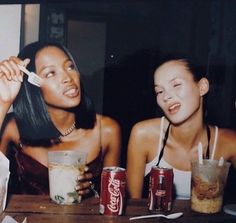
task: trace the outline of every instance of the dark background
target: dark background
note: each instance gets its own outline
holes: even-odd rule
[[[134,123],[144,119],[162,115],[156,105],[153,88],[153,71],[163,54],[172,53],[186,53],[194,55],[198,60],[200,65],[210,65],[206,71],[211,82],[211,92],[207,103],[209,122],[222,127],[236,128],[235,101],[236,92],[234,86],[236,82],[235,68],[236,44],[235,39],[236,1],[185,0],[125,1],[93,1],[89,0],[63,3],[46,3],[42,6],[41,15],[46,18],[51,9],[64,10],[67,20],[73,19],[81,21],[102,22],[106,25],[105,61],[103,73],[103,94],[102,113],[114,118],[121,124],[123,135],[123,148],[122,165],[125,165],[127,143],[130,131]],[[46,28],[46,21],[42,18],[41,23],[42,30]],[[65,45],[66,43],[66,31],[65,33]]]
[[[121,125],[123,138],[122,151],[122,161],[121,165],[125,167],[128,138],[133,124],[141,120],[162,115],[160,110],[156,105],[153,88],[153,71],[163,55],[171,53],[178,53],[190,54],[196,57],[199,64],[206,66],[206,72],[210,81],[210,92],[207,102],[207,114],[209,123],[236,130],[236,92],[235,88],[236,78],[236,28],[235,24],[236,18],[236,0],[76,0],[58,1],[54,0],[28,1],[0,0],[0,4],[29,4],[36,3],[40,4],[40,21],[39,40],[56,40],[63,43],[78,57],[79,68],[84,77],[85,86],[95,103],[97,110],[116,119]],[[236,185],[236,177],[235,170],[231,167],[228,182],[225,191],[225,196],[228,203],[236,201],[235,189]],[[78,31],[82,37],[85,30],[89,30],[88,35],[92,30],[92,34],[74,41],[70,39],[74,31]],[[52,16],[55,12],[63,16],[64,20],[56,24],[52,23]],[[102,63],[102,67],[87,76],[86,72],[94,69],[87,69]],[[24,22],[22,21],[21,47],[24,47]],[[71,28],[70,21],[77,21],[80,26]],[[53,28],[60,30],[59,35],[51,35]],[[100,27],[99,35],[90,27],[96,27]],[[91,44],[97,42],[97,48],[92,49]],[[81,41],[86,44],[81,46]],[[101,54],[101,58],[95,58]],[[100,45],[104,41],[104,45]]]
[[[236,120],[235,103],[236,91],[234,86],[236,82],[235,68],[236,48],[236,1],[232,0],[138,0],[115,0],[111,1],[99,0],[83,0],[69,1],[0,1],[2,3],[40,3],[40,28],[39,39],[49,39],[49,31],[52,25],[49,21],[50,14],[55,11],[64,14],[65,21],[60,27],[63,31],[63,37],[56,39],[67,45],[72,52],[75,46],[68,44],[68,34],[74,30],[68,30],[68,21],[75,20],[81,22],[101,23],[105,25],[104,48],[104,67],[94,73],[85,84],[92,98],[96,96],[96,82],[102,79],[102,101],[98,111],[114,118],[120,123],[123,135],[122,158],[122,165],[125,166],[127,143],[132,125],[140,120],[162,115],[156,105],[153,88],[153,71],[162,56],[168,53],[184,53],[191,54],[197,58],[200,65],[209,65],[207,71],[211,86],[211,91],[207,103],[207,111],[210,123],[223,127],[236,129]],[[89,46],[87,54],[82,54],[81,57],[87,60],[86,55],[93,55],[94,52],[89,52]],[[81,65],[82,74],[85,69],[87,65]],[[90,37],[92,42],[96,40],[96,35]]]

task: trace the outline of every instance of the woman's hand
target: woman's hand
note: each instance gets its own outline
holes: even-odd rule
[[[76,189],[79,195],[85,195],[91,192],[92,180],[93,176],[91,172],[88,172],[88,168],[86,168],[86,172],[78,177],[78,183]]]
[[[11,56],[8,60],[1,61],[0,64],[0,104],[5,104],[10,105],[12,104],[20,89],[21,83],[23,80],[23,74],[19,69],[17,65],[18,64],[20,64],[24,66],[27,66],[30,61],[29,59],[21,60],[19,58]]]

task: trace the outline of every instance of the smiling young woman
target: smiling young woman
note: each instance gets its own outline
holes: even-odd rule
[[[7,154],[9,143],[13,144],[16,151],[15,155],[18,177],[20,181],[21,188],[21,192],[33,194],[48,194],[48,151],[55,150],[79,150],[88,152],[87,160],[87,164],[89,171],[80,177],[77,189],[79,194],[92,194],[91,183],[95,184],[95,189],[99,190],[100,174],[103,166],[118,166],[120,161],[121,132],[119,124],[114,120],[109,117],[96,113],[91,100],[86,93],[80,79],[80,73],[72,56],[68,50],[60,44],[35,42],[26,46],[19,54],[18,57],[12,57],[0,62],[0,116],[1,138],[0,147],[3,152]],[[19,69],[17,64],[21,64],[41,77],[42,81],[40,88],[28,83],[27,78]],[[13,105],[13,114],[6,114],[11,105]]]
[[[221,129],[216,126],[211,126],[205,120],[204,113],[204,98],[207,94],[209,90],[209,83],[206,77],[206,71],[199,66],[195,65],[193,60],[183,57],[173,57],[163,62],[154,72],[154,88],[156,95],[156,100],[158,105],[162,110],[165,115],[161,118],[156,118],[145,120],[135,124],[132,129],[128,146],[127,170],[128,182],[128,188],[130,197],[135,198],[146,197],[148,192],[148,184],[149,174],[152,166],[158,166],[169,168],[173,168],[175,194],[178,199],[190,199],[190,194],[191,173],[190,168],[191,161],[197,159],[197,147],[199,142],[202,142],[203,146],[204,157],[217,160],[221,157],[229,161],[236,167],[236,133],[228,129]]]

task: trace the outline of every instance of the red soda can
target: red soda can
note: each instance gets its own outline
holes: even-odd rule
[[[104,167],[101,176],[101,186],[100,199],[100,203],[99,210],[100,214],[109,215],[122,215],[124,210],[125,197],[126,189],[126,171],[124,168],[118,167]]]
[[[153,166],[150,173],[149,187],[148,206],[148,210],[153,212],[158,211],[170,211],[172,207],[172,200],[173,180],[173,169],[171,168],[165,168],[154,166]]]

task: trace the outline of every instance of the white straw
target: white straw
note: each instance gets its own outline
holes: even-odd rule
[[[203,151],[202,144],[203,143],[199,142],[198,147],[198,156],[199,164],[203,164]]]
[[[215,134],[214,141],[212,149],[212,153],[211,158],[213,161],[215,154],[216,146],[218,138],[218,127],[215,126]]]
[[[224,162],[224,158],[222,156],[219,161],[218,166],[223,166]]]
[[[160,154],[163,141],[163,136],[164,122],[164,115],[161,119],[160,130],[161,130],[160,135],[158,147],[158,156],[157,156],[158,158]]]

